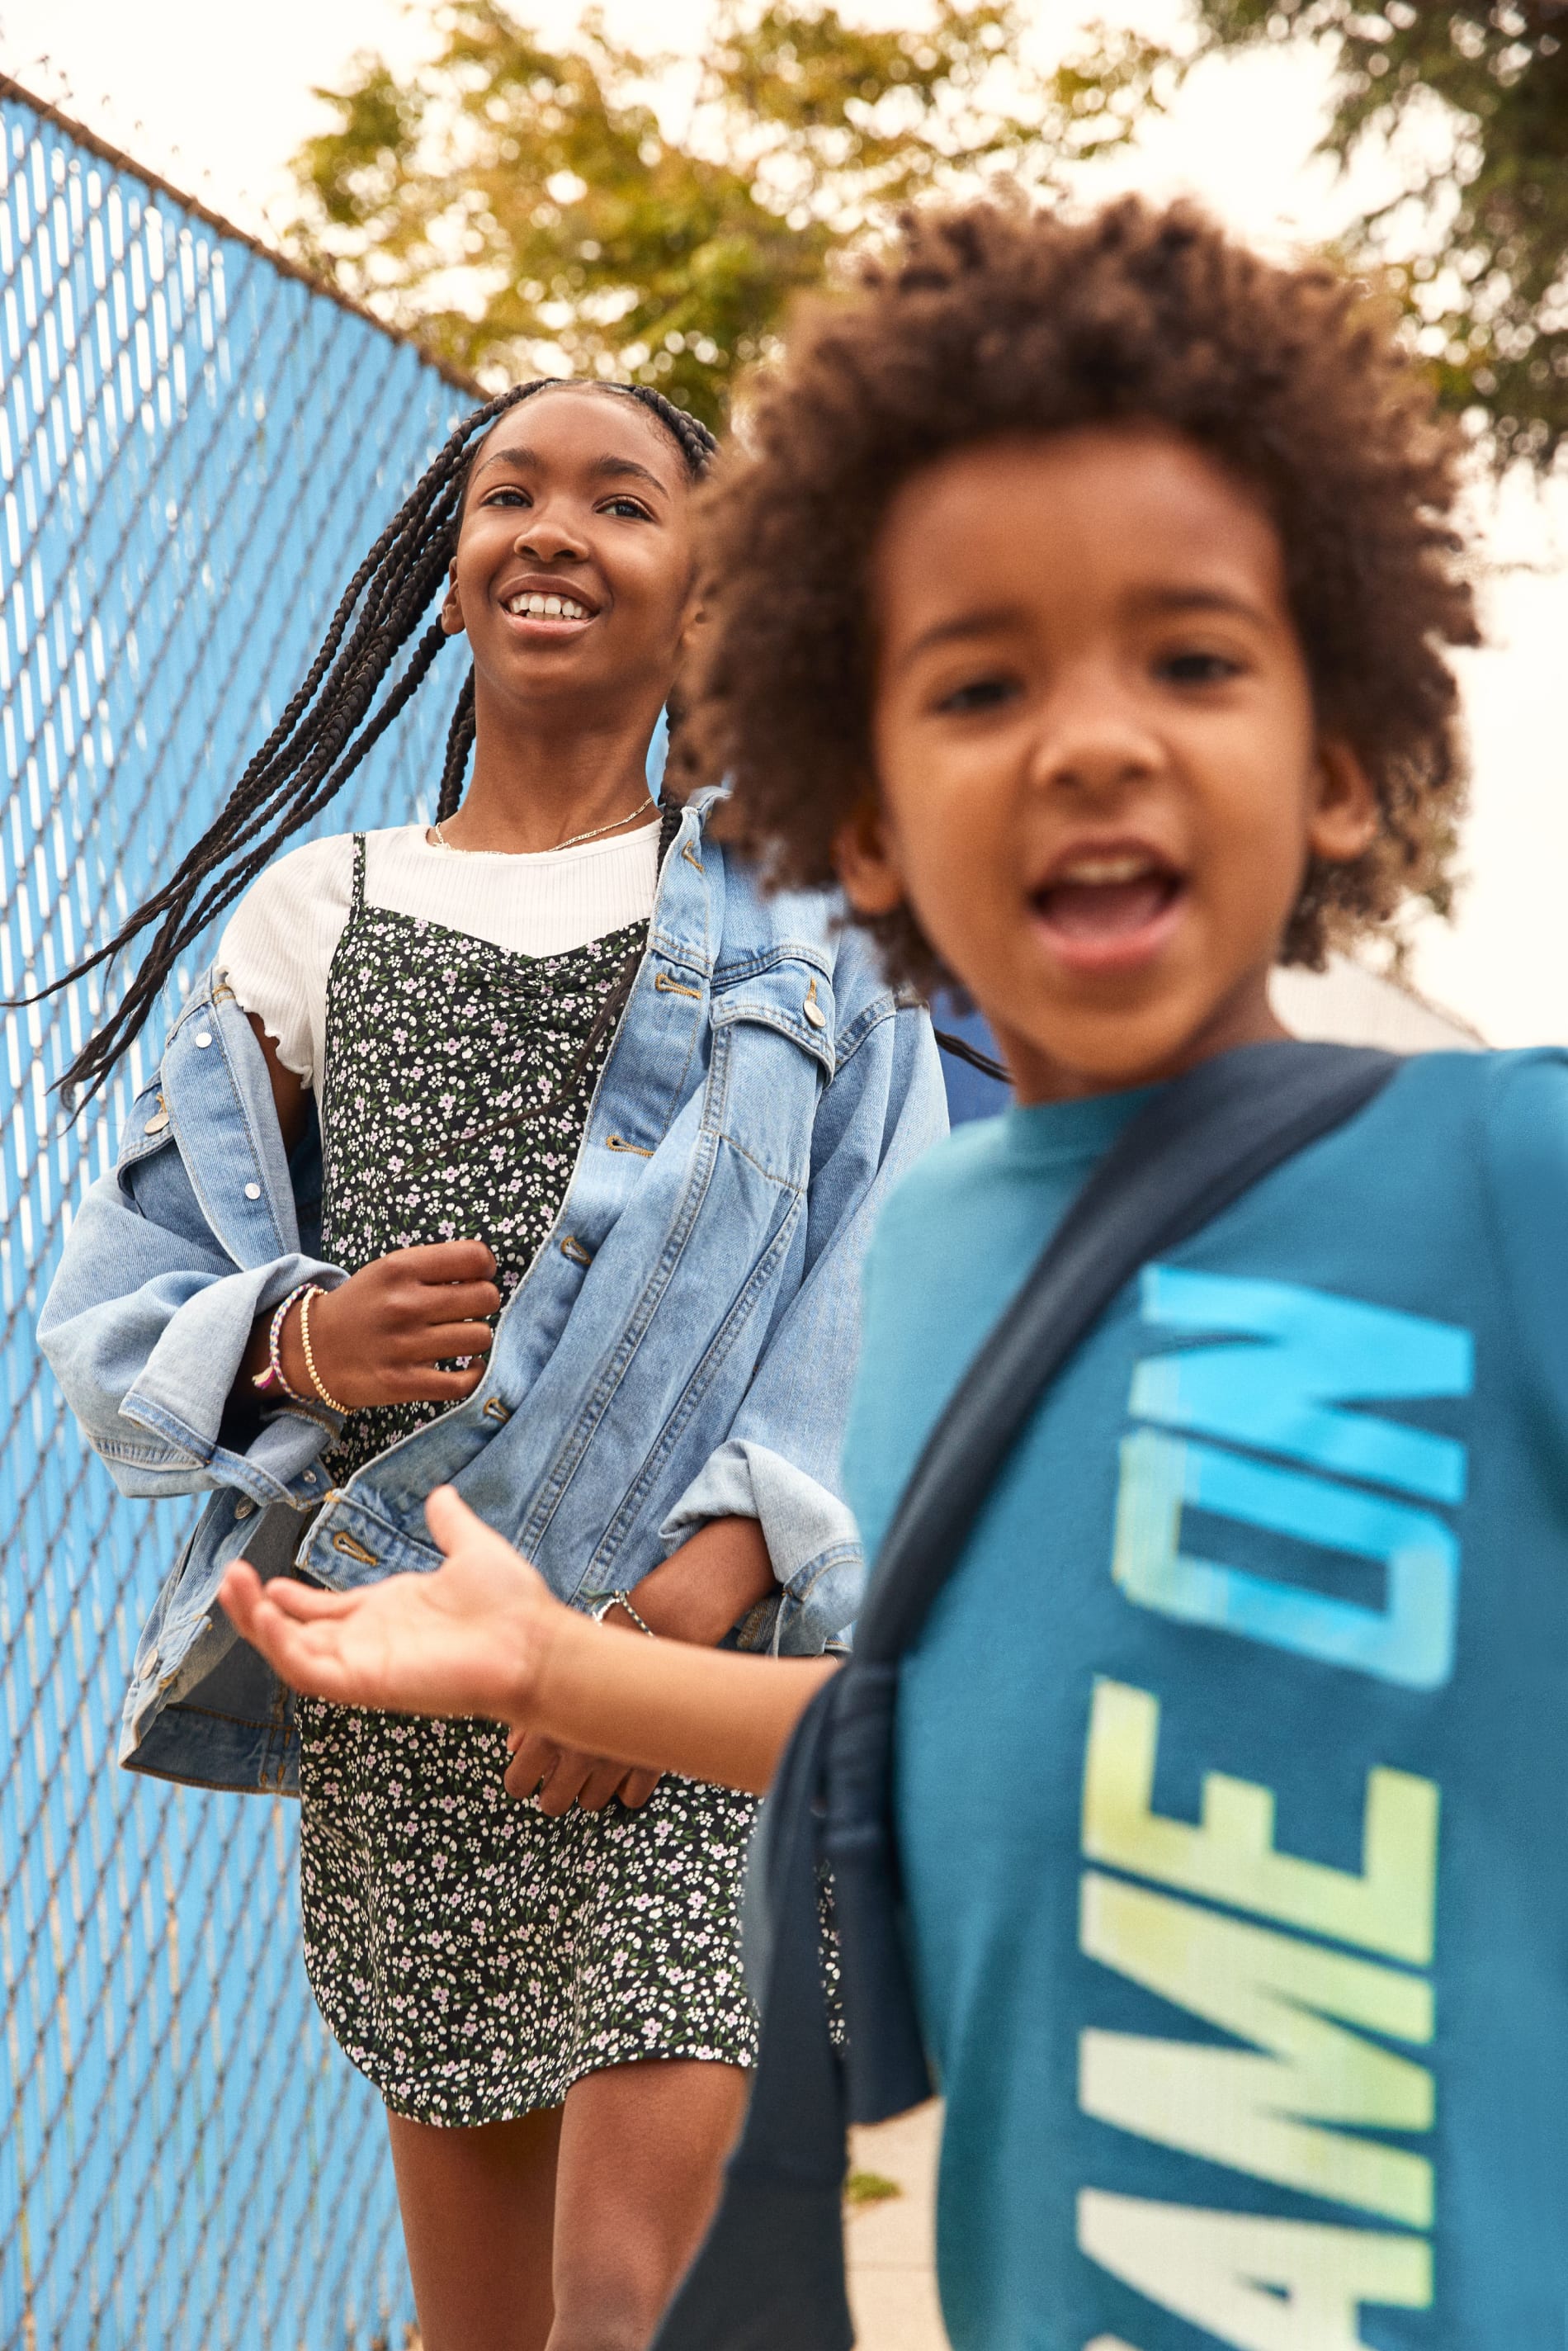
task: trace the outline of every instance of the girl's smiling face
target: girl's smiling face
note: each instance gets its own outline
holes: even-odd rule
[[[1277,1035],[1266,987],[1311,857],[1348,862],[1366,851],[1377,827],[1374,793],[1352,752],[1319,736],[1275,529],[1260,502],[1194,444],[1161,426],[1095,427],[960,449],[905,481],[889,507],[873,564],[877,651],[872,733],[877,799],[839,836],[838,862],[849,896],[864,914],[908,904],[929,943],[990,1019],[1024,1102],[1110,1090],[1166,1077],[1231,1046]]]
[[[670,437],[635,401],[584,387],[536,393],[504,415],[476,449],[441,618],[448,633],[467,633],[482,695],[524,705],[606,695],[663,694],[673,675],[691,596],[692,570],[687,466]]]

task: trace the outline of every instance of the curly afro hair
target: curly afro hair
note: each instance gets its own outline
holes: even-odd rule
[[[776,887],[830,884],[835,832],[874,787],[870,743],[876,625],[867,589],[873,550],[888,503],[908,475],[955,448],[993,437],[1116,422],[1158,422],[1189,435],[1262,496],[1282,542],[1289,592],[1321,724],[1354,747],[1376,788],[1382,824],[1369,851],[1347,867],[1314,862],[1282,946],[1283,960],[1320,967],[1329,948],[1388,921],[1412,893],[1444,909],[1466,779],[1456,684],[1444,650],[1479,640],[1455,517],[1463,443],[1435,413],[1428,384],[1366,291],[1322,265],[1279,266],[1236,243],[1193,207],[1124,199],[1083,220],[990,202],[908,216],[891,250],[861,265],[857,287],[817,298],[796,317],[782,361],[755,381],[739,439],[705,496],[705,606],[678,759],[683,784],[731,779],[721,826]],[[948,978],[909,914],[903,911],[872,923],[891,977],[929,992]]]

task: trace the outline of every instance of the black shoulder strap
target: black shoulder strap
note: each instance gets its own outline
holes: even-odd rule
[[[1354,1114],[1377,1093],[1398,1064],[1397,1057],[1367,1050],[1289,1041],[1238,1049],[1173,1081],[1134,1118],[1095,1171],[938,1422],[900,1499],[856,1631],[856,1656],[867,1661],[892,1659],[910,1645],[1003,1460],[1055,1373],[1141,1264],[1201,1228],[1272,1169]]]

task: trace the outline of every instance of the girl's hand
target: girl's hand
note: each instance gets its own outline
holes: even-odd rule
[[[587,1811],[600,1812],[617,1795],[627,1808],[637,1809],[646,1802],[659,1783],[660,1774],[561,1746],[532,1731],[516,1727],[508,1733],[507,1746],[511,1758],[504,1782],[508,1793],[521,1799],[537,1794],[541,1811],[553,1817],[563,1816],[575,1803]]]
[[[704,1646],[716,1644],[754,1603],[774,1588],[774,1579],[765,1542],[754,1519],[729,1518],[710,1522],[637,1585],[637,1613],[662,1637]],[[561,1816],[576,1803],[585,1810],[600,1811],[617,1795],[628,1808],[640,1808],[652,1793],[660,1776],[553,1740],[535,1730],[516,1728],[507,1740],[512,1758],[504,1781],[508,1792],[521,1800],[536,1794],[543,1813]],[[611,1609],[599,1628],[604,1635],[639,1639],[640,1635],[618,1610]]]
[[[319,1381],[335,1401],[350,1407],[421,1400],[447,1402],[466,1398],[479,1385],[493,1336],[486,1318],[501,1307],[493,1256],[480,1240],[460,1240],[400,1249],[373,1262],[310,1303],[310,1336]],[[296,1308],[286,1320],[280,1350],[286,1378],[300,1395],[314,1393],[303,1349],[300,1310]],[[266,1360],[265,1318],[257,1325],[262,1364]],[[458,1358],[474,1358],[460,1369],[435,1368]]]
[[[434,1490],[425,1508],[431,1532],[447,1556],[433,1574],[406,1573],[344,1593],[329,1593],[282,1577],[264,1584],[249,1563],[236,1561],[227,1571],[219,1597],[239,1631],[296,1690],[333,1702],[416,1714],[483,1717],[504,1722],[524,1720],[557,1621],[571,1614],[506,1541],[472,1513],[450,1488]]]

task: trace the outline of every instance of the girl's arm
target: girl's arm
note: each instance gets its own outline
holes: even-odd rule
[[[479,1240],[459,1240],[392,1252],[324,1292],[312,1306],[311,1334],[317,1373],[329,1395],[348,1407],[410,1400],[462,1401],[479,1385],[493,1336],[485,1318],[500,1307],[493,1255]],[[304,1130],[308,1109],[303,1081],[281,1060],[275,1044],[258,1015],[245,1015],[264,1057],[286,1153],[292,1155]],[[257,1317],[231,1391],[235,1404],[254,1405],[254,1380],[268,1366],[271,1309]],[[286,1379],[296,1395],[311,1395],[314,1385],[305,1356],[301,1317],[297,1309],[286,1318],[280,1335],[280,1356]],[[465,1369],[436,1368],[466,1359]]]
[[[427,1502],[427,1521],[446,1562],[433,1575],[403,1574],[347,1593],[327,1593],[282,1577],[265,1585],[245,1562],[229,1568],[221,1598],[239,1631],[297,1691],[337,1702],[411,1713],[482,1716],[519,1727],[557,1744],[611,1757],[629,1765],[764,1793],[796,1721],[835,1664],[827,1659],[763,1658],[670,1640],[624,1636],[556,1601],[534,1570],[448,1489],[437,1489]]]

